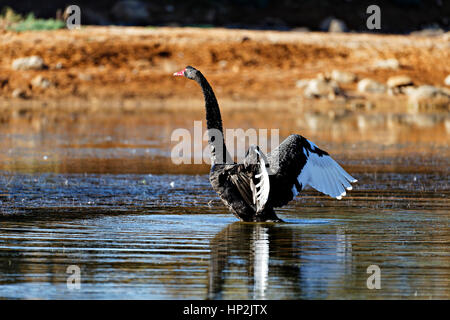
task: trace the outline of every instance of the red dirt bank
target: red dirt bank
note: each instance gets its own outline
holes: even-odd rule
[[[296,80],[315,77],[320,73],[328,74],[333,69],[350,71],[357,74],[359,79],[367,77],[384,82],[392,75],[409,75],[416,85],[425,84],[444,86],[444,79],[450,72],[450,39],[447,33],[438,37],[429,37],[382,35],[285,32],[212,29],[174,28],[87,27],[80,30],[36,31],[17,33],[3,31],[0,35],[1,56],[0,69],[0,104],[4,111],[19,104],[38,110],[43,104],[48,106],[64,104],[64,110],[90,105],[102,109],[102,105],[133,109],[137,106],[148,105],[153,108],[155,104],[145,102],[157,100],[165,105],[173,105],[200,107],[201,93],[194,89],[195,83],[171,77],[172,73],[189,64],[201,70],[213,85],[220,101],[237,102],[243,105],[279,104],[296,106],[303,92],[295,86]],[[14,71],[11,66],[14,59],[32,55],[41,56],[48,68],[44,70]],[[399,70],[372,69],[374,60],[396,58],[401,65]],[[34,88],[30,83],[39,74],[50,80],[52,84],[48,89]],[[11,98],[12,92],[19,87],[28,99]],[[355,83],[344,86],[345,90],[355,90]],[[386,95],[376,100],[392,99]]]

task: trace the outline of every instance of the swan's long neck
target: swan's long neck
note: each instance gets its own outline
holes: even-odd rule
[[[211,148],[211,165],[222,163],[233,163],[232,159],[227,150],[225,144],[223,131],[221,115],[218,103],[214,93],[210,85],[204,76],[199,71],[195,80],[198,82],[202,89],[205,101],[206,117],[209,139],[208,141]]]

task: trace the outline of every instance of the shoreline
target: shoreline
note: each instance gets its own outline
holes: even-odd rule
[[[141,109],[153,104],[168,110],[200,110],[203,106],[201,93],[193,82],[172,78],[172,73],[188,64],[194,65],[204,73],[212,85],[222,106],[250,108],[257,108],[316,109],[320,112],[326,112],[357,104],[360,112],[373,108],[395,112],[428,111],[434,108],[411,108],[407,95],[388,92],[382,94],[362,93],[357,90],[358,80],[368,77],[383,84],[392,76],[404,75],[411,78],[415,86],[432,85],[450,91],[444,84],[444,79],[450,72],[450,66],[444,62],[450,60],[450,38],[448,34],[433,37],[360,34],[349,33],[339,34],[312,32],[297,32],[182,28],[96,27],[85,27],[80,30],[34,31],[19,33],[5,31],[0,33],[3,55],[0,65],[0,108],[5,112],[18,108],[37,110],[51,109],[59,113],[78,112],[87,108],[107,110],[111,107],[127,112]],[[298,87],[297,81],[328,77],[332,70],[338,70],[355,73],[357,80],[339,85],[339,89],[345,92],[345,97],[337,96],[307,99],[303,88]],[[35,55],[41,57],[45,65],[41,70],[14,70],[11,65],[15,59]],[[378,59],[395,59],[400,63],[396,69],[374,68],[372,63]],[[35,82],[37,77],[46,81],[45,86]],[[436,110],[448,112],[445,104]]]

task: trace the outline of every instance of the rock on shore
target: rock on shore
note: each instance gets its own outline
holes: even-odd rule
[[[15,70],[39,70],[44,68],[45,66],[44,62],[42,58],[38,56],[29,56],[31,57],[26,57],[15,59],[12,64],[12,68]]]

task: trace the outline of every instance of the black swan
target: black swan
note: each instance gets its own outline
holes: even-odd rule
[[[174,73],[174,76],[182,76],[195,81],[201,86],[205,101],[207,126],[211,151],[211,159],[210,182],[213,188],[218,194],[224,203],[238,219],[248,222],[282,222],[275,213],[274,208],[284,206],[296,196],[305,186],[310,186],[319,191],[332,197],[339,199],[346,195],[346,190],[352,190],[351,184],[357,181],[342,168],[327,152],[320,149],[313,143],[299,135],[293,134],[288,137],[274,150],[266,155],[256,146],[250,146],[243,163],[234,163],[225,146],[221,116],[217,100],[211,87],[202,73],[191,66],[187,67],[181,71]],[[273,170],[270,175],[268,170]]]

